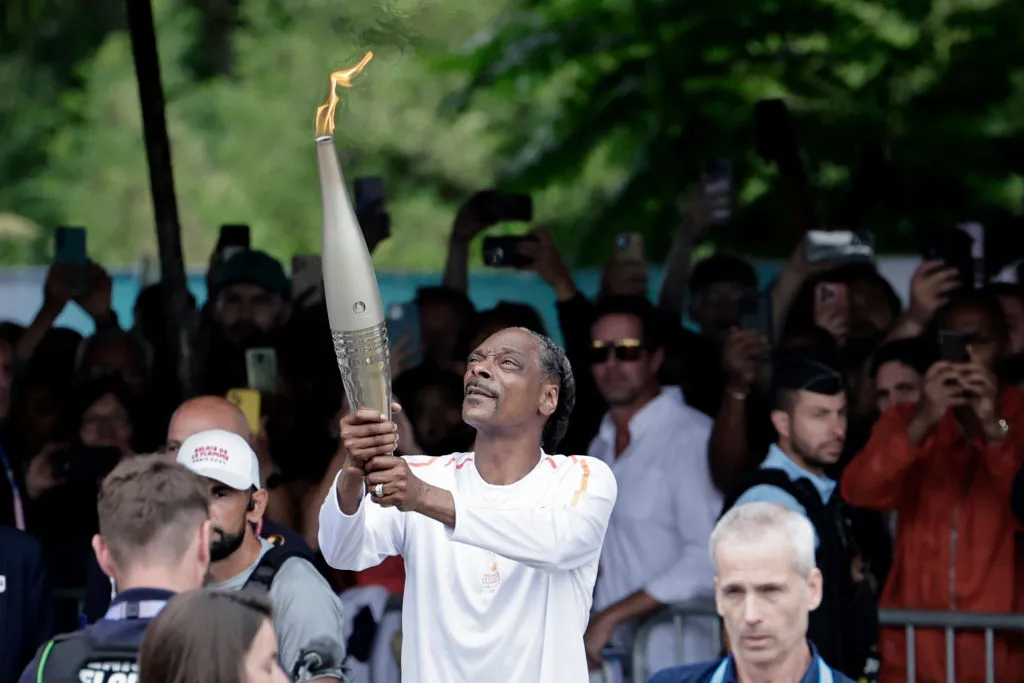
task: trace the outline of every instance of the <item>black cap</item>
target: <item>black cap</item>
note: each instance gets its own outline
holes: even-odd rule
[[[776,401],[780,391],[797,391],[802,390],[824,395],[833,396],[846,390],[839,353],[832,349],[820,349],[812,347],[795,347],[777,350],[773,363],[772,394]]]

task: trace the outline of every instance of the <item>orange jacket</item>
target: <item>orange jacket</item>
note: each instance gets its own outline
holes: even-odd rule
[[[906,422],[916,406],[896,406],[880,418],[867,445],[848,465],[841,478],[842,499],[855,506],[898,513],[894,563],[880,599],[881,608],[1012,613],[1024,590],[1024,572],[1015,555],[1015,525],[1010,502],[1012,480],[1024,461],[1024,399],[1015,389],[1007,388],[1000,394],[1000,414],[1011,424],[1010,432],[998,444],[968,443],[951,410],[918,447],[910,444],[906,435]],[[918,683],[945,682],[945,633],[935,629],[916,629],[916,662]],[[956,679],[958,683],[985,681],[983,632],[958,632],[956,640]],[[906,678],[906,649],[904,629],[882,630],[879,646],[882,660],[881,683],[903,682]],[[999,683],[1024,681],[1024,656],[1018,634],[996,635],[996,678]]]

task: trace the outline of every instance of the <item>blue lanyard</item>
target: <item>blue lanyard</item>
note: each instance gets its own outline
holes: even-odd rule
[[[12,492],[15,521],[16,528],[23,531],[26,529],[23,501],[12,467],[6,453],[0,443],[0,463],[1,461]]]
[[[819,655],[814,658],[818,665],[818,683],[834,683],[834,678],[831,670]],[[709,683],[723,683],[728,669],[730,658],[728,657],[723,660],[714,673]]]

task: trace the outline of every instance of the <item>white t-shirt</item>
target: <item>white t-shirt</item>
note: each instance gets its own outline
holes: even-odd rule
[[[405,559],[406,580],[403,607],[402,681],[408,683],[587,683],[589,677],[583,644],[603,540],[617,492],[615,479],[607,465],[591,457],[541,454],[538,464],[524,479],[507,486],[488,485],[478,474],[471,452],[440,457],[406,456],[412,471],[425,482],[450,491],[454,497],[456,525],[453,529],[423,515],[380,506],[365,498],[354,516],[343,515],[333,486],[320,511],[319,546],[329,564],[337,569],[359,571],[376,565],[387,557],[401,554]]]

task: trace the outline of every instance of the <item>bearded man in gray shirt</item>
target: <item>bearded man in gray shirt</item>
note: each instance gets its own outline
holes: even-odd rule
[[[236,590],[255,584],[268,587],[274,610],[274,625],[278,635],[281,665],[295,681],[333,683],[332,679],[344,679],[342,665],[345,655],[343,610],[341,600],[309,560],[301,555],[285,553],[257,535],[255,530],[266,509],[268,493],[260,484],[258,459],[247,441],[236,434],[216,429],[197,433],[184,440],[177,453],[177,461],[207,480],[211,488],[210,518],[213,524],[210,574],[213,588]]]

